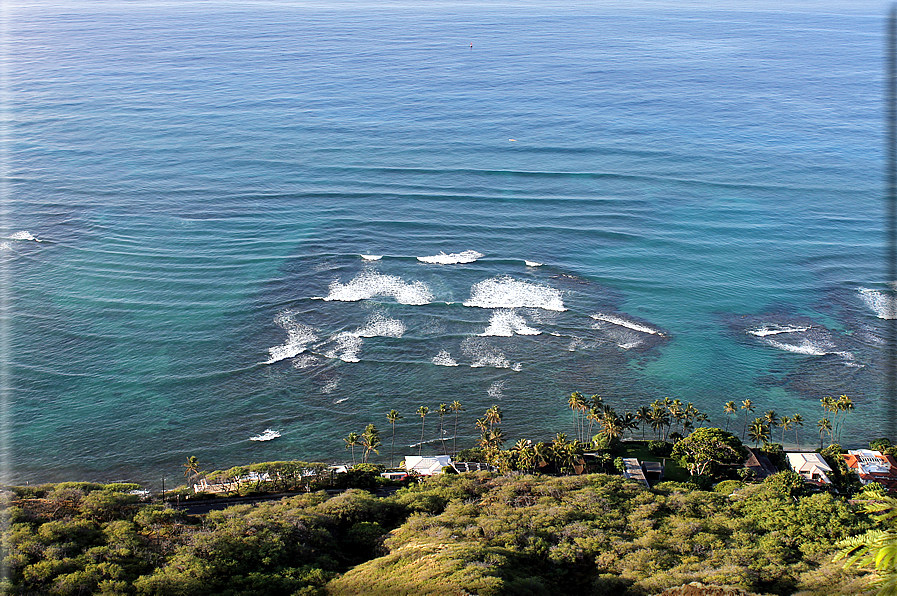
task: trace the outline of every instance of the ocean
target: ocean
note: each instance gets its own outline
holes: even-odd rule
[[[454,434],[453,416],[439,421],[439,404],[461,401],[458,446],[476,443],[475,419],[494,403],[502,409],[507,439],[549,440],[558,432],[574,433],[569,393],[598,394],[622,413],[665,397],[694,403],[716,425],[742,432],[743,412],[726,421],[722,404],[752,399],[756,413],[802,414],[805,426],[784,436],[786,444],[819,445],[820,397],[848,394],[856,407],[845,419],[843,443],[859,445],[894,431],[886,414],[884,337],[894,310],[884,260],[882,59],[885,4],[861,4],[432,2],[428,4],[340,2],[35,2],[4,8],[5,178],[0,248],[4,269],[7,481],[127,480],[155,486],[183,481],[182,462],[194,454],[206,470],[273,459],[347,461],[343,437],[373,421],[385,440],[376,461],[391,460],[388,410],[398,409],[397,454],[441,451]],[[282,434],[269,443],[248,440],[267,428]]]

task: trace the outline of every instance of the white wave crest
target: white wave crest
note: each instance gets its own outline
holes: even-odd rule
[[[284,329],[287,333],[288,337],[286,341],[279,346],[269,348],[269,358],[264,364],[271,364],[287,358],[291,358],[296,356],[303,352],[308,344],[318,340],[313,328],[296,322],[293,318],[293,313],[289,311],[284,311],[276,316],[274,320],[276,324]]]
[[[335,347],[329,350],[324,354],[327,358],[338,359],[348,363],[359,362],[358,354],[363,343],[362,338],[350,332],[341,332],[331,338],[331,341],[336,344]]]
[[[330,285],[330,294],[322,300],[351,302],[374,298],[378,296],[391,296],[399,303],[411,305],[421,305],[429,303],[433,298],[432,293],[426,284],[420,281],[406,282],[397,276],[385,275],[373,272],[364,272],[346,284],[335,281]]]
[[[361,337],[386,337],[401,338],[406,331],[406,327],[404,323],[396,319],[390,319],[381,314],[374,314],[365,325],[354,332],[354,335]]]
[[[521,362],[517,362],[511,366],[511,370],[516,371],[514,372],[519,372],[522,370],[522,366],[523,366]]]
[[[471,368],[487,367],[504,368],[511,368],[511,363],[500,350],[488,345],[485,341],[478,338],[467,338],[461,344],[462,351],[471,361]]]
[[[649,334],[656,335],[662,337],[665,335],[660,331],[641,324],[626,320],[612,315],[607,315],[602,313],[598,313],[590,316],[592,319],[609,323],[636,331]]]
[[[7,239],[10,240],[20,240],[33,241],[42,242],[27,231],[22,230],[14,233],[10,235]]]
[[[294,368],[299,369],[304,369],[319,364],[320,361],[318,357],[310,354],[303,354],[293,359],[292,364]]]
[[[566,311],[563,301],[561,291],[553,288],[511,278],[506,275],[478,282],[472,286],[470,298],[462,304],[469,307],[492,308],[514,308],[529,307],[555,311]]]
[[[377,261],[381,259],[382,259],[383,255],[368,255],[362,254],[360,255],[363,260],[370,261]]]
[[[9,243],[3,242],[4,243],[0,243],[0,250],[12,250],[12,248]]]
[[[467,250],[460,253],[447,254],[440,252],[440,255],[417,257],[417,260],[425,263],[440,264],[462,264],[471,263],[484,256],[483,254],[472,250]]]
[[[528,326],[525,319],[512,310],[501,310],[494,313],[491,318],[489,325],[481,336],[493,336],[510,337],[515,334],[522,335],[539,335],[542,331]]]
[[[756,329],[747,330],[747,333],[758,337],[764,337],[786,333],[796,333],[809,331],[812,327],[800,327],[784,325],[764,325]]]
[[[861,297],[868,307],[872,309],[879,318],[889,320],[897,319],[897,305],[893,296],[889,296],[881,291],[863,288],[858,290]]]
[[[433,357],[432,362],[435,365],[442,366],[446,366],[453,367],[458,366],[458,363],[454,360],[449,352],[445,350],[441,350],[437,355]]]
[[[527,267],[539,267],[543,265],[543,263],[532,261],[526,260],[524,261]]]
[[[791,344],[768,339],[764,340],[771,346],[783,350],[800,354],[816,356],[822,356],[830,353],[817,344],[805,338],[796,344]]]
[[[503,396],[503,391],[505,383],[504,381],[496,381],[492,383],[487,391],[488,396],[493,399],[501,400]]]

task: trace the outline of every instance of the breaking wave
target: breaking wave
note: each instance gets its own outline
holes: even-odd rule
[[[382,259],[383,255],[368,255],[362,254],[360,255],[363,260],[372,261],[377,261],[381,259]]]
[[[330,293],[322,300],[351,302],[369,299],[379,296],[391,296],[399,303],[411,305],[420,305],[427,304],[433,300],[433,295],[428,286],[421,281],[406,282],[398,276],[386,275],[373,272],[365,272],[344,285],[335,280],[330,286]]]
[[[271,364],[287,358],[295,357],[304,351],[309,343],[317,341],[318,337],[316,336],[313,328],[296,322],[291,311],[284,311],[276,316],[274,320],[276,324],[284,329],[287,333],[288,337],[286,341],[279,346],[269,348],[269,358],[264,364]]]
[[[41,242],[40,240],[27,231],[22,230],[14,233],[7,237],[8,240],[21,240]]]
[[[404,323],[396,319],[390,319],[381,314],[376,314],[370,318],[366,324],[354,332],[354,335],[361,337],[387,337],[400,338],[406,332],[406,327]]]
[[[479,282],[472,286],[470,298],[462,304],[469,307],[492,308],[514,308],[529,307],[555,311],[566,311],[562,297],[562,292],[554,288],[514,279],[508,276],[501,276]]]
[[[320,361],[318,357],[310,354],[302,354],[293,359],[292,364],[294,368],[299,369],[304,369],[319,364]]]
[[[435,365],[442,366],[446,366],[453,367],[458,366],[458,363],[454,360],[449,352],[445,350],[441,350],[437,355],[433,357],[432,362]]]
[[[831,353],[809,339],[804,338],[799,342],[795,344],[791,344],[769,339],[765,340],[770,346],[787,351],[800,354],[816,356],[822,356]]]
[[[493,336],[510,337],[515,334],[522,335],[539,335],[542,331],[528,326],[526,320],[512,310],[501,310],[494,313],[491,318],[489,325],[481,336]]]
[[[492,383],[487,391],[488,396],[493,399],[501,400],[503,397],[503,391],[505,383],[504,381],[496,381]]]
[[[533,261],[525,260],[525,265],[529,267],[539,267],[543,265],[543,263]]]
[[[323,354],[328,358],[339,359],[348,363],[359,362],[358,354],[364,341],[360,337],[353,333],[349,332],[341,332],[331,338],[331,341],[337,345]]]
[[[598,313],[590,316],[591,318],[618,326],[624,327],[635,331],[655,335],[662,337],[665,335],[660,331],[650,327],[620,318],[615,316]]]
[[[747,333],[759,337],[764,337],[786,333],[796,333],[809,331],[812,327],[800,327],[784,325],[764,325],[756,329],[747,330]]]
[[[321,389],[321,393],[325,394],[329,394],[338,388],[340,379],[339,376],[328,381]],[[339,403],[339,401],[345,401],[346,398],[333,403]]]
[[[867,289],[858,289],[858,291],[861,297],[868,307],[872,309],[879,318],[889,320],[897,319],[897,306],[894,297],[877,290]]]
[[[501,351],[489,345],[483,340],[479,338],[467,338],[462,342],[461,347],[462,351],[471,361],[470,368],[488,367],[501,368],[511,368],[511,363]]]
[[[417,260],[425,263],[440,264],[462,264],[471,263],[484,256],[483,254],[472,250],[469,250],[458,253],[446,254],[442,252],[438,255],[431,256],[417,257]]]

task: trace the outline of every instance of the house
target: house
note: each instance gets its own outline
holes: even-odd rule
[[[863,449],[849,450],[847,454],[843,454],[847,467],[858,475],[860,482],[864,485],[874,482],[881,484],[890,492],[897,492],[897,459],[890,455],[884,455],[878,451]]]
[[[808,482],[819,485],[830,485],[831,481],[826,473],[831,473],[832,469],[820,454],[813,452],[790,452],[786,454],[789,465],[794,471],[798,473]]]
[[[762,480],[778,472],[767,456],[757,449],[747,448],[749,453],[748,457],[744,463],[744,467],[751,471],[756,479]]]
[[[414,473],[427,476],[442,474],[443,467],[451,465],[451,457],[448,455],[440,455],[436,456],[429,456],[425,457],[417,456],[405,456],[405,470],[410,473]]]

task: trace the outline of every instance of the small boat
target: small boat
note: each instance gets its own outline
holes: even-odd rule
[[[272,440],[281,436],[281,432],[270,429],[266,429],[263,433],[249,438],[252,441],[268,441]]]

